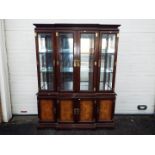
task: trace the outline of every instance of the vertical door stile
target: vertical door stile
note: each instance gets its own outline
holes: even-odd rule
[[[95,49],[94,60],[96,63],[94,66],[94,85],[95,91],[98,91],[98,66],[100,61],[99,60],[99,40],[100,34],[99,36],[99,31],[94,32],[96,33],[95,37],[96,35],[95,42]]]
[[[76,31],[76,59],[75,60],[77,65],[77,62],[79,62],[79,66],[76,66],[76,82],[75,83],[76,87],[76,91],[79,92],[80,90],[80,70],[81,64],[80,53],[81,55],[80,50],[80,31]]]
[[[41,88],[40,81],[41,83],[40,78],[40,71],[39,58],[39,45],[38,38],[38,34],[39,33],[35,32],[35,37],[36,51],[36,55],[37,69],[38,83],[39,92],[41,89]]]
[[[76,65],[77,55],[77,34],[75,33],[78,33],[74,31],[73,43],[74,45],[73,51],[74,49],[73,58],[73,91],[76,92],[77,92],[77,69]]]
[[[115,87],[115,83],[116,71],[117,57],[118,47],[119,37],[118,33],[116,34],[115,35],[115,49],[114,60],[113,73],[112,85],[112,89],[114,92]]]
[[[100,87],[100,77],[101,71],[100,73],[101,63],[101,58],[102,60],[101,55],[101,51],[102,45],[101,47],[102,41],[102,34],[103,33],[99,32],[98,43],[98,62],[97,75],[97,91],[99,91]]]
[[[51,33],[51,34],[53,38],[52,42],[53,44],[53,59],[51,60],[53,65],[54,71],[54,91],[56,91],[56,83],[57,85],[56,76],[56,64],[55,66],[56,58],[56,50],[55,43],[56,45],[55,35],[54,31],[52,32]]]
[[[56,73],[56,77],[59,77],[60,75],[60,66],[58,64],[60,57],[60,50],[59,37],[59,33],[56,29],[55,33],[54,37],[55,35],[55,45],[56,55],[55,59]],[[60,90],[60,79],[58,78],[56,78],[57,86],[58,87],[56,88],[58,93]]]

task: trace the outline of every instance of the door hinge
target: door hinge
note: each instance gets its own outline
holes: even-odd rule
[[[57,33],[59,32],[56,32],[56,36],[57,38],[59,34]]]
[[[96,88],[94,86],[94,91],[96,91]]]
[[[98,37],[98,33],[96,33],[96,37]]]
[[[97,66],[97,62],[95,60],[94,65],[95,66]]]

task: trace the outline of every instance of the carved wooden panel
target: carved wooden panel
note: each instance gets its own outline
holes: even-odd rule
[[[74,118],[73,107],[74,109],[73,102],[72,100],[61,100],[60,103],[60,121],[63,122],[73,122]]]
[[[54,121],[55,117],[54,119],[54,102],[51,100],[40,100],[40,104],[39,102],[40,106],[40,117],[41,121]]]
[[[99,121],[110,121],[112,118],[112,113],[113,105],[113,101],[111,100],[100,100],[99,105]]]
[[[93,121],[93,101],[89,100],[81,100],[80,103],[80,110],[79,121],[84,122],[89,122]]]

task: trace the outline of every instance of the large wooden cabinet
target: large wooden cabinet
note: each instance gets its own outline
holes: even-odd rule
[[[67,128],[85,128],[108,127],[113,127],[114,125],[113,114],[114,116],[115,98],[116,95],[114,91],[116,67],[119,25],[110,25],[88,24],[35,24],[37,65],[38,73],[38,83],[39,91],[37,95],[38,101],[39,127]]]

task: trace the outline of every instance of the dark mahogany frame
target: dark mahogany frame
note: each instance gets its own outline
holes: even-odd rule
[[[38,114],[40,119],[40,111],[39,100],[44,99],[49,99],[54,101],[55,107],[55,118],[59,118],[59,100],[64,99],[72,99],[74,103],[74,107],[77,108],[79,107],[78,100],[80,99],[84,99],[93,100],[94,108],[94,122],[88,122],[82,123],[84,122],[78,122],[78,115],[74,116],[76,122],[72,123],[61,123],[55,119],[55,121],[53,122],[42,122],[39,118],[39,126],[42,127],[66,128],[85,128],[108,127],[114,127],[114,120],[102,122],[97,121],[98,115],[98,107],[99,101],[100,99],[105,100],[107,99],[112,100],[113,104],[112,113],[112,118],[113,118],[115,106],[115,102],[116,94],[114,91],[115,85],[116,67],[117,59],[118,44],[119,36],[118,38],[119,29],[118,29],[120,25],[110,25],[90,24],[34,24],[35,28],[35,32],[36,52],[37,67],[38,79],[38,88],[39,90],[37,94],[38,104]],[[75,49],[78,51],[74,51],[75,55],[74,54],[74,59],[80,59],[80,52],[79,54],[80,49],[79,44],[80,46],[80,33],[84,33],[88,32],[93,33],[98,33],[98,37],[95,37],[95,46],[96,44],[95,53],[95,60],[97,63],[96,67],[94,64],[94,74],[97,76],[93,76],[94,82],[96,87],[96,91],[78,91],[80,86],[80,82],[78,84],[78,86],[75,86],[75,82],[73,82],[73,91],[59,91],[59,87],[56,87],[56,83],[59,83],[58,78],[55,78],[54,85],[54,91],[44,91],[40,89],[40,73],[39,62],[38,39],[38,34],[41,33],[51,33],[52,35],[53,40],[54,56],[56,61],[59,61],[58,49],[59,47],[57,43],[58,43],[58,37],[56,36],[56,32],[69,32],[73,33],[75,42],[74,43]],[[99,91],[99,84],[95,83],[100,80],[99,79],[100,73],[99,75],[100,70],[99,63],[100,63],[99,58],[99,52],[101,48],[100,38],[102,33],[111,34],[116,34],[115,51],[114,62],[113,79],[112,91]],[[80,81],[79,77],[81,76],[77,73],[80,73],[80,67],[74,67],[74,63],[73,66],[74,68],[73,79],[75,81]],[[59,69],[58,71],[59,66],[56,65],[55,68],[56,77],[59,77]]]

